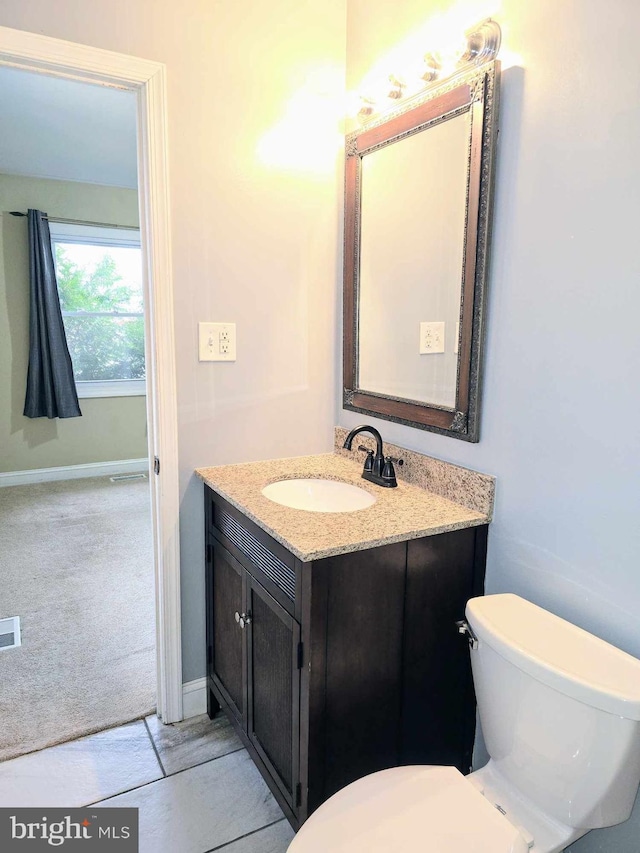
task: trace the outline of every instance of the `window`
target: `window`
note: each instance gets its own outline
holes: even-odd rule
[[[79,397],[145,395],[144,319],[140,239],[139,230],[50,222],[50,228],[62,314]]]

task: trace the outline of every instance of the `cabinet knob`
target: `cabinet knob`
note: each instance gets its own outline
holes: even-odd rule
[[[234,615],[235,620],[239,625],[241,629],[244,629],[246,625],[250,624],[252,620],[251,614],[239,613],[237,610]]]

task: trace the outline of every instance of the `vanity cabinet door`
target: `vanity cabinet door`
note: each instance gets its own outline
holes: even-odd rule
[[[247,629],[248,699],[248,736],[284,797],[294,810],[298,805],[299,758],[300,668],[301,663],[300,626],[292,617],[251,575],[247,573],[247,612],[250,618]]]
[[[210,672],[216,686],[228,704],[229,709],[241,724],[246,717],[246,680],[245,649],[243,624],[239,618],[245,614],[243,583],[244,569],[225,549],[212,538],[211,576],[209,586],[211,599],[210,644]]]

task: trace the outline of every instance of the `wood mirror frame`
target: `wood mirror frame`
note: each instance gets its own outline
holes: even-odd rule
[[[459,73],[411,100],[406,106],[371,121],[346,137],[345,184],[345,242],[343,308],[344,329],[343,408],[472,442],[479,441],[480,374],[481,370],[495,152],[497,131],[499,63],[494,61]],[[358,387],[359,363],[359,313],[362,179],[362,159],[368,154],[465,113],[470,115],[470,135],[467,164],[467,189],[461,277],[461,298],[455,407],[450,408],[374,392]]]

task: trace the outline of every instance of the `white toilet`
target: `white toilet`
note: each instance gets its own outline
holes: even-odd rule
[[[629,818],[640,780],[640,661],[570,623],[511,593],[474,598],[467,603],[466,616],[473,640],[471,658],[481,724],[490,759],[485,767],[465,777],[452,767],[430,766],[397,767],[372,774],[339,791],[310,816],[290,845],[287,853],[385,853],[415,850],[436,853],[557,853],[593,828],[614,825]]]

